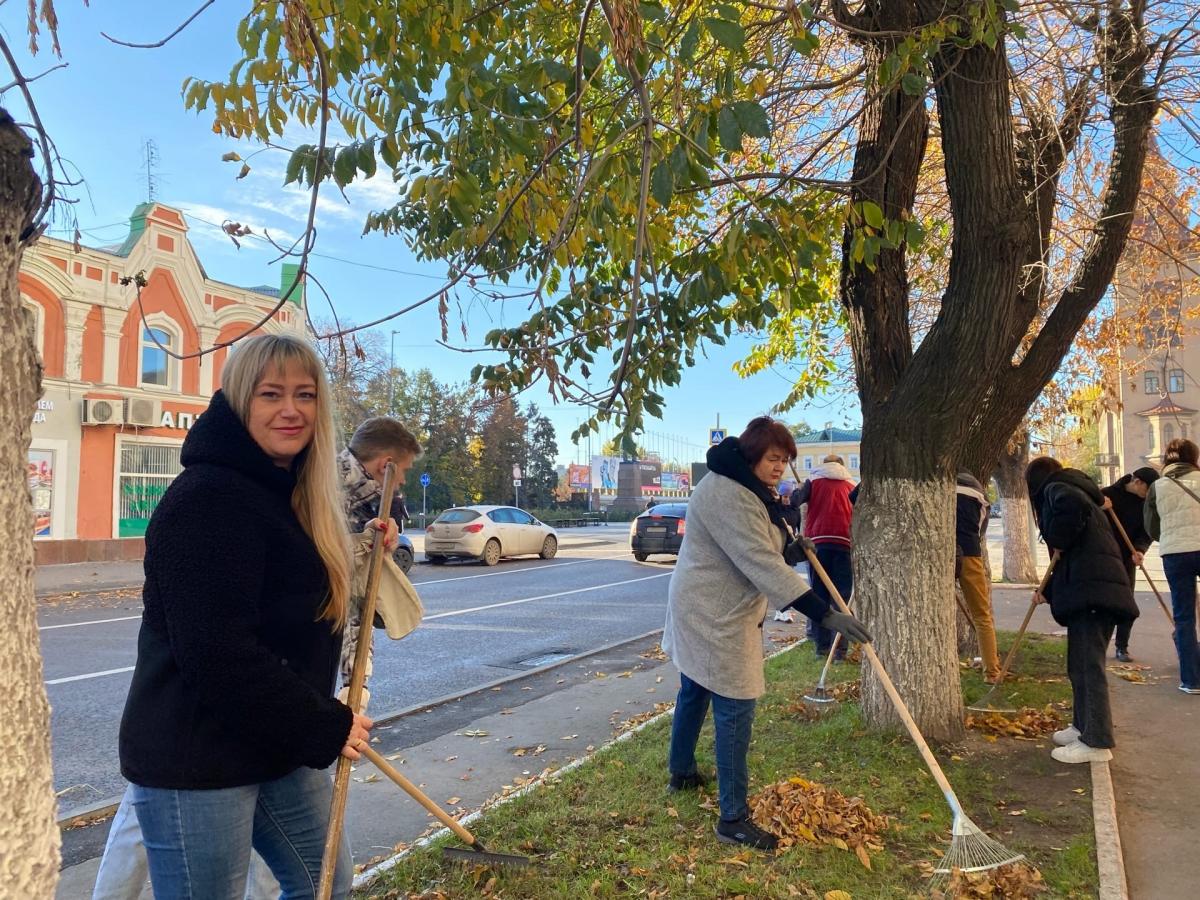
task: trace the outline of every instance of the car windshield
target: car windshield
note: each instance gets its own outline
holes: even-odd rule
[[[687,508],[686,504],[657,504],[645,513],[650,516],[663,516],[670,517],[685,518]]]
[[[480,513],[474,510],[468,509],[451,509],[442,513],[435,521],[439,523],[447,523],[451,524],[468,522],[480,517]]]

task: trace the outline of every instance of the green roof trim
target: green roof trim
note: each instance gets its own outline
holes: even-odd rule
[[[130,230],[129,234],[123,243],[115,252],[116,256],[127,257],[141,238],[146,228],[146,217],[156,204],[152,202],[145,202],[137,205],[130,218]]]
[[[296,263],[282,263],[281,270],[280,297],[284,295],[296,281],[301,267]],[[305,285],[301,284],[288,298],[288,302],[294,303],[298,307],[304,308],[305,302]]]

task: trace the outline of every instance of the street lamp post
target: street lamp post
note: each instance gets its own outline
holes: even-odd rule
[[[395,367],[394,347],[395,336],[400,332],[392,329],[390,339],[389,372],[389,389],[387,413],[390,417],[394,412]]]

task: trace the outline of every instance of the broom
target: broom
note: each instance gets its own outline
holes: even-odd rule
[[[1159,591],[1145,567],[1144,563],[1139,563],[1139,568],[1157,599],[1158,603],[1172,628],[1174,628],[1174,620]],[[1131,555],[1138,552],[1133,546],[1131,540],[1119,519],[1116,515],[1114,510],[1110,507],[1107,511],[1115,527],[1122,538]]]
[[[863,643],[862,648],[935,781],[941,790],[953,816],[951,845],[934,870],[935,883],[946,881],[956,869],[966,873],[987,871],[1024,860],[1024,855],[1010,850],[990,837],[967,816],[957,796],[870,643]],[[813,569],[825,585],[840,612],[849,614],[849,608],[824,569],[811,551],[805,548],[805,552]]]

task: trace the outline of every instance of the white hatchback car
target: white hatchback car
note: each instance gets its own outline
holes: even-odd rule
[[[450,557],[466,557],[478,559],[492,567],[503,557],[532,554],[548,560],[556,555],[559,546],[556,530],[516,507],[481,505],[451,508],[445,511],[426,528],[424,553],[431,564],[442,564]]]

